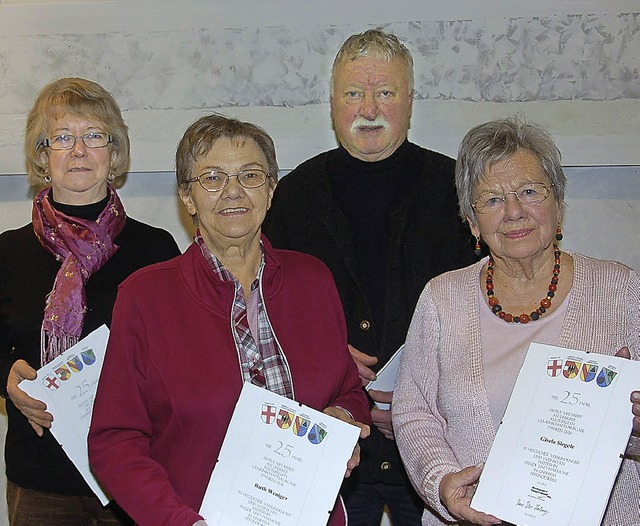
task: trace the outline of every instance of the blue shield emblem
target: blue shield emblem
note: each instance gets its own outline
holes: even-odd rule
[[[96,362],[96,358],[95,354],[92,348],[81,352],[82,361],[83,361],[85,365],[89,366]]]
[[[617,373],[605,367],[603,367],[597,377],[596,381],[597,385],[604,388],[610,385],[614,379]]]
[[[318,424],[314,424],[309,432],[308,437],[309,441],[314,444],[318,444],[322,442],[327,435],[327,430],[322,427]]]

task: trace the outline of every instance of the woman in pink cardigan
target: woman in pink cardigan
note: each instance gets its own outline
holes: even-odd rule
[[[633,270],[616,262],[597,260],[559,249],[565,182],[559,151],[548,134],[539,127],[513,118],[481,124],[468,132],[461,145],[456,166],[456,181],[462,218],[468,221],[475,236],[489,247],[490,256],[469,267],[441,275],[428,283],[417,305],[407,338],[393,401],[393,423],[398,446],[410,478],[427,505],[421,523],[426,526],[459,523],[484,525],[499,524],[500,519],[470,508],[470,501],[529,345],[532,341],[605,354],[640,359],[640,280]],[[632,438],[615,485],[602,523],[607,526],[640,525],[640,464],[630,455],[638,439]],[[640,391],[631,393],[634,429],[640,430]]]

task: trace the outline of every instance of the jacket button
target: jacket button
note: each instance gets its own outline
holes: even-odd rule
[[[363,331],[367,331],[369,330],[371,325],[369,321],[367,320],[362,320],[359,325],[361,330]]]
[[[381,463],[380,468],[383,471],[388,471],[390,468],[391,470],[391,463],[387,461],[385,461]]]

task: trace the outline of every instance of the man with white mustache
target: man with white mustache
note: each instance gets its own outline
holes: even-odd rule
[[[364,385],[376,377],[375,372],[386,363],[403,342],[418,298],[427,281],[440,273],[474,262],[470,233],[459,218],[454,183],[454,159],[418,146],[407,140],[413,101],[413,60],[409,51],[396,37],[378,28],[353,35],[343,44],[334,61],[331,82],[331,117],[339,148],[321,154],[301,164],[279,183],[262,230],[276,247],[302,251],[320,257],[331,270],[339,290],[347,321],[351,354],[358,367]],[[423,504],[411,487],[395,445],[390,412],[372,406],[373,427],[369,438],[363,441],[360,466],[342,487],[351,526],[379,525],[386,504],[394,526],[420,525]],[[377,402],[391,403],[393,393],[369,390],[370,399]]]

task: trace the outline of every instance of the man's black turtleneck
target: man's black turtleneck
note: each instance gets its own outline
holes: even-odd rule
[[[392,211],[408,194],[421,173],[421,160],[416,154],[417,147],[405,140],[392,155],[380,161],[368,162],[355,158],[342,147],[329,153],[328,163],[331,186],[336,199],[349,223],[359,267],[359,273],[367,300],[371,309],[377,327],[383,326],[386,285],[386,267]]]
[[[459,218],[454,180],[455,160],[405,141],[390,157],[381,161],[368,163],[355,159],[343,149],[324,152],[304,162],[280,180],[262,229],[275,247],[301,251],[318,257],[331,269],[343,304],[350,342],[356,349],[379,359],[374,371],[385,364],[404,341],[419,297],[427,282],[438,274],[475,262],[470,233]],[[361,462],[350,481],[410,486],[394,442],[385,438],[376,427],[372,426],[371,435],[362,444]]]

